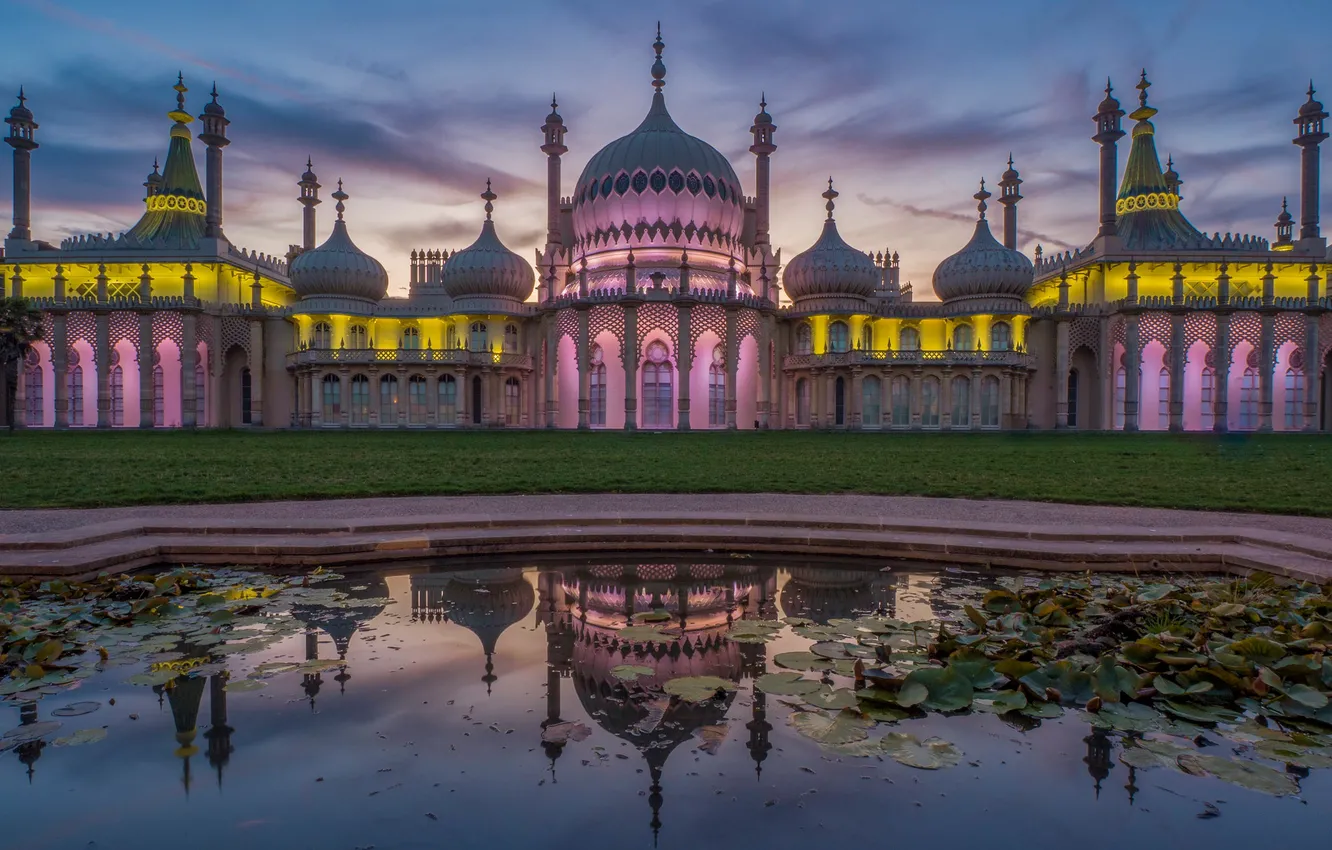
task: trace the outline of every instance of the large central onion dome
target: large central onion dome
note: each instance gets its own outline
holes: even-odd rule
[[[492,192],[489,179],[486,192],[480,196],[485,200],[486,217],[480,236],[472,245],[451,255],[445,263],[441,275],[441,284],[449,296],[455,299],[502,299],[522,302],[530,296],[534,287],[534,273],[532,268],[523,258],[506,248],[497,236],[492,218],[493,202],[498,196]]]
[[[649,113],[634,131],[608,144],[590,159],[575,186],[573,218],[577,252],[589,255],[632,245],[635,249],[657,245],[726,248],[740,239],[743,227],[743,198],[740,182],[732,166],[721,153],[707,143],[682,131],[667,111],[663,93],[665,70],[661,57],[664,46],[659,33],[653,46],[657,57],[652,69],[654,93]]]
[[[343,191],[341,179],[333,196],[337,201],[338,217],[328,240],[316,248],[303,252],[293,260],[289,268],[289,275],[292,287],[302,298],[323,297],[339,297],[378,302],[387,295],[388,277],[385,268],[374,258],[359,249],[350,239],[343,216],[348,195]]]
[[[797,302],[818,298],[855,298],[866,299],[872,297],[881,282],[881,273],[870,256],[857,250],[844,241],[838,232],[833,214],[834,200],[839,194],[832,187],[832,179],[829,177],[829,188],[822,196],[826,199],[827,218],[821,236],[812,247],[793,258],[786,266],[783,277],[786,295]]]
[[[1031,260],[1019,252],[1005,247],[992,234],[985,216],[986,201],[991,195],[985,188],[982,179],[980,191],[973,196],[978,200],[979,218],[972,238],[960,251],[947,258],[937,267],[933,277],[933,291],[943,301],[990,300],[998,298],[1022,299],[1033,282],[1034,268]]]

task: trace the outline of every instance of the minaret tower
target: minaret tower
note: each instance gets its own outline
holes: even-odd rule
[[[21,87],[18,97],[18,104],[12,108],[5,122],[11,128],[5,140],[13,149],[13,227],[6,241],[31,242],[31,151],[39,147],[34,137],[38,125],[34,119],[33,113],[25,105],[26,97]]]
[[[558,112],[558,103],[553,93],[550,112],[541,128],[544,135],[544,143],[540,150],[548,156],[548,223],[547,242],[548,246],[561,246],[560,218],[561,156],[569,151],[564,142],[566,128],[562,118]]]
[[[1100,190],[1099,209],[1100,225],[1097,236],[1102,239],[1116,236],[1117,162],[1117,141],[1125,135],[1122,129],[1122,119],[1125,113],[1117,99],[1113,96],[1111,83],[1107,78],[1106,95],[1093,118],[1097,126],[1097,133],[1091,138],[1101,146],[1099,185]]]
[[[218,93],[214,82],[211,92],[212,101],[205,105],[203,112],[199,117],[202,123],[202,130],[198,139],[206,145],[206,171],[205,180],[206,200],[205,237],[220,240],[225,239],[222,228],[223,208],[223,166],[222,149],[231,142],[226,136],[226,129],[230,122],[226,117],[224,108],[218,103]]]
[[[303,205],[303,229],[302,250],[309,250],[315,247],[316,231],[316,216],[315,207],[321,203],[318,193],[320,186],[312,169],[312,159],[307,156],[307,169],[302,175],[298,185],[301,191],[298,200]]]
[[[756,214],[755,241],[757,245],[765,245],[769,243],[770,217],[770,155],[775,151],[777,146],[773,141],[773,132],[777,129],[766,109],[766,95],[761,95],[759,114],[755,116],[751,131],[754,141],[749,150],[756,156]]]
[[[1327,245],[1320,235],[1319,220],[1320,144],[1330,137],[1325,130],[1325,120],[1329,117],[1322,104],[1314,98],[1315,91],[1311,81],[1307,94],[1309,99],[1301,106],[1294,122],[1298,129],[1298,135],[1292,142],[1301,148],[1301,183],[1300,228],[1298,245],[1301,251],[1322,256]]]
[[[144,183],[145,191],[145,200],[154,196],[160,193],[164,182],[164,178],[160,171],[159,161],[155,158],[153,166],[153,170],[147,177]]]
[[[1001,191],[999,202],[1004,206],[1003,229],[1003,245],[1010,250],[1017,250],[1017,204],[1022,198],[1019,192],[1019,186],[1023,182],[1014,168],[1011,152],[1008,159],[1008,168],[1003,174],[999,184]]]

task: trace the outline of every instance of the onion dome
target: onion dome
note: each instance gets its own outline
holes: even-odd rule
[[[188,124],[194,120],[184,107],[187,88],[178,74],[178,81],[173,87],[176,92],[176,108],[167,114],[174,122],[170,130],[170,142],[160,182],[146,199],[145,215],[125,234],[126,247],[149,246],[168,249],[194,249],[205,232],[206,203],[199,179],[192,150],[192,139]]]
[[[212,99],[209,103],[204,106],[204,114],[208,115],[225,116],[225,110],[218,101],[218,94],[215,81],[210,94]]]
[[[976,299],[1023,298],[1033,281],[1034,269],[1031,260],[1021,253],[1003,246],[992,234],[985,216],[986,201],[991,195],[985,189],[983,179],[980,190],[974,196],[978,202],[979,217],[971,240],[958,252],[945,259],[934,271],[933,288],[936,295],[944,302]]]
[[[590,255],[599,249],[623,248],[634,228],[681,228],[671,235],[671,242],[706,242],[715,239],[727,244],[739,240],[743,229],[743,196],[739,179],[729,161],[711,145],[681,130],[667,110],[663,93],[665,70],[661,57],[664,46],[659,33],[653,46],[657,57],[652,69],[654,93],[648,114],[634,131],[606,145],[589,160],[575,185],[573,223],[578,248]],[[633,247],[646,244],[641,231]]]
[[[441,275],[441,284],[449,296],[455,299],[476,298],[500,298],[521,302],[527,299],[533,291],[535,279],[532,267],[521,257],[504,246],[497,236],[492,218],[493,202],[498,196],[491,190],[491,183],[487,179],[487,189],[481,196],[485,201],[486,218],[479,238],[468,247],[452,254],[445,263]]]
[[[147,176],[144,185],[146,192],[146,197],[151,197],[159,193],[163,187],[164,177],[160,172],[158,160],[155,158],[152,172]]]
[[[754,116],[754,125],[769,125],[774,122],[770,114],[766,112],[766,93],[762,93],[760,103],[760,111]]]
[[[1306,118],[1312,116],[1316,117],[1323,112],[1323,104],[1314,98],[1315,90],[1311,80],[1307,94],[1308,98],[1306,102],[1300,108],[1298,113],[1301,118]]]
[[[1179,175],[1173,168],[1173,157],[1168,155],[1167,167],[1163,175],[1167,188],[1171,190],[1176,196],[1179,196],[1179,188],[1183,182]]]
[[[32,121],[35,115],[25,106],[26,98],[24,90],[22,86],[18,95],[18,103],[9,111],[9,116],[16,121]]]
[[[312,169],[312,157],[308,156],[307,159],[307,169],[301,176],[301,183],[317,183],[317,178]]]
[[[1113,96],[1111,82],[1108,77],[1105,92],[1106,96],[1098,107],[1098,113],[1111,113],[1119,110],[1121,105],[1119,101]]]
[[[817,298],[840,297],[871,298],[881,282],[881,272],[869,255],[861,252],[846,243],[839,234],[833,216],[834,200],[839,194],[832,187],[832,179],[829,177],[829,189],[822,195],[826,200],[827,217],[821,236],[811,248],[793,258],[786,266],[783,278],[786,294],[795,301]]]
[[[328,240],[316,248],[303,252],[293,260],[289,268],[289,275],[293,289],[303,298],[320,297],[342,297],[376,302],[387,295],[388,278],[386,270],[377,260],[359,249],[350,239],[343,216],[345,209],[344,201],[350,197],[343,191],[340,179],[338,189],[333,195],[336,200],[338,217]]]
[[[524,620],[534,607],[537,596],[532,586],[524,577],[521,569],[502,568],[498,569],[459,573],[450,580],[444,591],[450,620],[473,632],[480,639],[486,659],[483,680],[487,686],[487,694],[495,680],[493,658],[500,636],[511,626]]]

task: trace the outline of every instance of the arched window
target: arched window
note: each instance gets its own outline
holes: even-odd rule
[[[1067,408],[1067,424],[1069,428],[1076,428],[1078,423],[1078,393],[1079,373],[1077,369],[1071,369],[1068,375],[1066,392]]]
[[[332,347],[332,329],[330,324],[326,322],[317,322],[313,328],[311,347],[317,349],[328,349]]]
[[[808,323],[802,323],[796,327],[795,354],[812,354],[812,330]]]
[[[951,428],[971,428],[971,381],[967,376],[959,375],[952,378],[952,403]]]
[[[240,375],[241,391],[241,424],[248,425],[253,424],[252,419],[253,415],[252,408],[252,381],[251,370],[247,367],[243,367]]]
[[[513,324],[509,324],[504,327],[503,350],[506,353],[517,353],[519,345],[518,332],[517,326]]]
[[[365,425],[369,423],[369,417],[371,402],[371,382],[365,374],[357,374],[351,378],[351,399],[350,422],[354,425]]]
[[[846,352],[849,347],[849,330],[847,324],[842,321],[834,321],[829,327],[829,352],[838,353]]]
[[[981,386],[980,412],[981,426],[989,428],[1000,426],[1000,395],[1001,385],[999,379],[994,376],[987,376],[982,379]]]
[[[899,350],[913,352],[920,350],[920,337],[918,329],[911,327],[907,327],[900,330],[899,345]]]
[[[115,364],[110,373],[111,427],[124,427],[124,381],[123,368]]]
[[[84,393],[83,370],[81,365],[76,365],[67,372],[67,393],[69,401],[69,424],[76,427],[84,425]]]
[[[921,423],[923,427],[938,427],[940,423],[940,380],[934,376],[928,376],[923,379],[921,386]]]
[[[1158,374],[1158,427],[1162,429],[1168,429],[1170,422],[1170,374],[1168,368],[1162,368]]]
[[[336,424],[340,422],[341,414],[341,390],[340,379],[337,375],[327,374],[322,378],[322,407],[321,414],[323,422],[327,424]]]
[[[421,347],[420,334],[418,327],[410,326],[403,329],[402,340],[402,348],[405,350],[419,350]]]
[[[991,327],[991,351],[1009,351],[1012,347],[1012,333],[1010,325],[1005,322],[995,322]]]
[[[725,401],[726,389],[725,354],[723,347],[719,345],[714,348],[708,374],[708,411],[710,427],[724,427],[726,423]]]
[[[1113,406],[1114,414],[1114,429],[1121,430],[1125,427],[1126,370],[1123,366],[1116,371],[1115,378]]]
[[[862,382],[862,427],[877,428],[881,426],[881,381],[876,375],[867,375]]]
[[[201,362],[196,362],[195,371],[195,421],[197,426],[202,427],[206,424],[206,390],[205,371]]]
[[[892,378],[890,386],[891,406],[891,421],[893,426],[903,427],[909,425],[911,416],[910,405],[910,385],[907,377],[898,375]]]
[[[837,426],[845,426],[845,380],[842,376],[838,376],[835,380],[834,385],[834,424]]]
[[[164,427],[164,373],[161,364],[154,366],[152,372],[152,388],[153,422],[154,427]]]
[[[460,348],[458,331],[455,325],[449,324],[446,329],[445,349],[450,350],[454,350]]]
[[[643,424],[644,428],[670,428],[673,421],[673,364],[669,361],[666,347],[661,342],[654,342],[648,347],[647,361],[644,365],[642,378]]]
[[[1304,408],[1305,378],[1302,370],[1293,367],[1287,370],[1285,377],[1284,422],[1287,430],[1298,430],[1304,428]]]
[[[469,350],[473,352],[484,352],[488,350],[487,337],[487,327],[485,323],[481,322],[473,322],[470,327]]]
[[[955,327],[953,334],[953,348],[958,351],[968,352],[974,350],[974,333],[972,327],[966,324],[960,324]]]
[[[874,350],[873,341],[873,326],[868,320],[861,325],[859,341],[859,349],[863,351],[870,351]]]
[[[30,350],[25,357],[26,366],[23,373],[25,400],[25,424],[29,426],[42,426],[44,422],[44,410],[43,377],[39,355],[34,351]]]
[[[505,425],[514,426],[521,424],[521,387],[519,379],[515,377],[510,377],[505,382]]]
[[[810,379],[801,377],[796,381],[796,425],[801,426],[808,426],[810,422],[810,402],[811,398]]]
[[[1201,414],[1201,426],[1205,431],[1214,429],[1215,395],[1215,385],[1216,379],[1214,369],[1210,366],[1204,368],[1201,374],[1200,410]]]
[[[409,379],[409,402],[408,419],[409,423],[418,425],[426,423],[428,403],[427,399],[428,387],[427,379],[420,375],[412,375]]]
[[[438,416],[440,424],[451,426],[456,424],[458,394],[457,389],[457,381],[453,375],[442,375],[439,379],[438,385],[439,407]]]
[[[348,334],[348,348],[359,350],[368,348],[368,332],[366,326],[362,324],[354,324],[349,327]]]
[[[593,344],[589,356],[590,363],[589,384],[589,424],[593,427],[602,427],[606,426],[607,402],[607,372],[602,348],[598,344]]]
[[[380,426],[396,426],[398,421],[399,389],[397,377],[393,375],[386,375],[380,378],[380,397],[379,420]]]
[[[1257,428],[1258,412],[1258,394],[1259,390],[1258,371],[1252,367],[1247,367],[1244,372],[1241,379],[1240,396],[1239,429],[1253,429]]]

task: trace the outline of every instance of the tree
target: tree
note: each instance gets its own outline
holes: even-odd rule
[[[6,395],[5,409],[7,430],[13,432],[17,415],[15,408],[17,387],[19,378],[19,365],[23,362],[33,343],[41,339],[43,327],[40,312],[22,298],[0,298],[0,375],[3,375]]]

